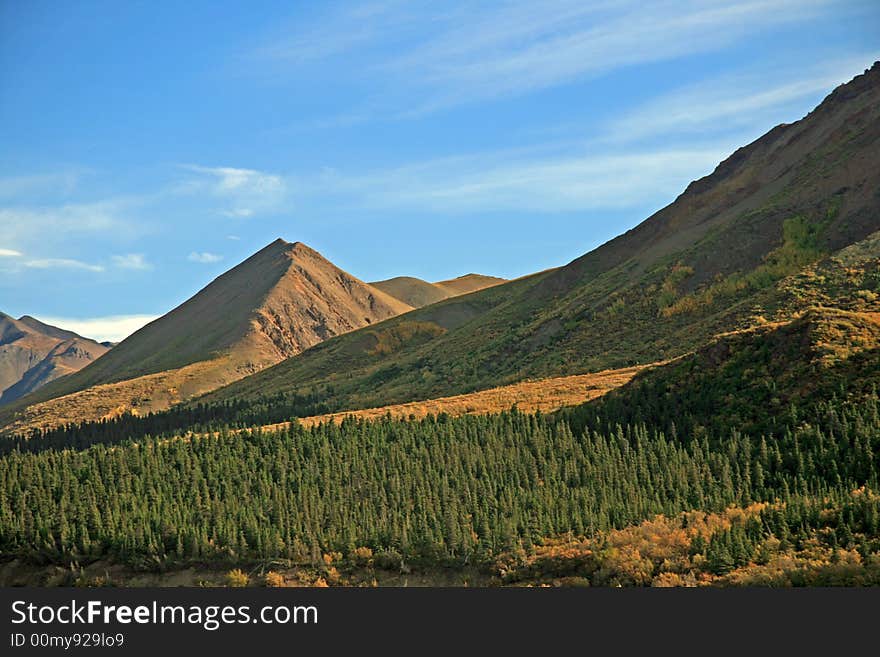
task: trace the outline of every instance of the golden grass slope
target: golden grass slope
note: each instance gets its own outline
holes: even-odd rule
[[[627,383],[638,373],[657,364],[636,366],[593,373],[522,382],[461,395],[391,405],[359,410],[345,411],[303,418],[297,420],[306,427],[328,422],[339,423],[349,417],[368,420],[380,419],[388,415],[394,418],[424,417],[443,413],[454,416],[470,414],[490,414],[508,410],[515,405],[522,412],[549,412],[595,399]],[[281,423],[260,427],[265,430],[283,428],[290,423]]]
[[[24,434],[33,429],[39,428],[46,429],[87,420],[109,419],[127,413],[139,415],[166,409],[197,394],[222,386],[241,377],[229,356],[184,366],[180,368],[117,382],[98,385],[45,401],[29,405],[17,413],[13,420],[4,429],[11,434]]]

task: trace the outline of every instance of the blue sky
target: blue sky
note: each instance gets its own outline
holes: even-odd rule
[[[691,180],[710,173],[719,160],[780,122],[797,121],[835,87],[880,59],[880,6],[874,1],[797,0],[677,2],[582,1],[475,3],[377,1],[365,3],[215,2],[30,2],[0,3],[0,312],[34,315],[101,339],[117,339],[191,296],[213,278],[277,237],[305,242],[364,281],[408,274],[435,281],[474,271],[511,278],[567,262],[636,224],[674,199]]]

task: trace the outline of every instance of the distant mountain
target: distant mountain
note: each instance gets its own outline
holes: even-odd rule
[[[506,282],[505,279],[471,273],[451,280],[432,283],[417,278],[402,276],[371,283],[371,285],[415,308],[420,308],[456,296],[480,290]]]
[[[51,381],[76,371],[89,364],[105,353],[108,347],[69,331],[45,324],[27,315],[17,320],[0,312],[0,405],[6,404],[40,388]]]
[[[129,411],[146,412],[163,408],[265,368],[333,336],[410,311],[411,307],[341,270],[306,245],[278,239],[221,276],[183,304],[128,337],[91,366],[22,400],[13,410],[34,404],[29,413],[47,424],[105,417]]]
[[[470,392],[527,379],[583,373],[675,358],[702,345],[721,332],[744,329],[766,321],[787,321],[820,298],[837,305],[843,297],[861,294],[868,312],[877,307],[876,248],[865,246],[870,261],[850,275],[830,262],[838,282],[801,274],[880,229],[880,65],[876,62],[870,70],[834,90],[818,107],[796,123],[780,125],[720,163],[713,173],[690,184],[675,201],[631,230],[561,268],[436,303],[375,326],[334,339],[206,397],[204,401],[245,400],[303,389],[324,390],[327,402],[338,408],[360,408]],[[396,336],[384,350],[375,349],[377,336]]]
[[[470,273],[456,278],[438,282],[433,284],[450,292],[450,296],[456,296],[470,293],[507,282],[506,279],[478,274]]]

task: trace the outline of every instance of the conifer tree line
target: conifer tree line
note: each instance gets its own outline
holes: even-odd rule
[[[0,459],[0,553],[42,563],[108,558],[139,567],[165,567],[176,564],[285,558],[304,563],[319,560],[324,552],[350,554],[360,546],[399,555],[412,563],[451,564],[483,562],[502,552],[528,547],[543,538],[568,532],[586,536],[636,523],[657,514],[673,515],[691,509],[714,511],[755,501],[783,501],[785,511],[764,514],[760,523],[711,538],[702,548],[718,573],[746,558],[762,533],[794,539],[836,508],[834,539],[844,544],[857,534],[877,537],[878,497],[866,497],[865,508],[846,507],[855,488],[880,489],[880,423],[876,394],[861,405],[823,408],[821,422],[790,425],[777,435],[749,436],[735,430],[683,432],[638,424],[614,425],[606,418],[591,417],[592,407],[555,415],[525,414],[513,411],[491,416],[434,417],[418,420],[345,421],[306,429],[298,425],[275,432],[220,430],[217,436],[194,438],[146,438],[110,445],[98,443],[84,450],[46,448],[34,453],[15,449]]]
[[[314,391],[264,397],[255,402],[234,400],[211,404],[198,403],[191,406],[181,406],[158,412],[152,412],[142,416],[127,413],[116,417],[66,425],[51,429],[34,429],[26,436],[12,436],[0,438],[0,455],[16,451],[36,452],[48,449],[83,449],[100,444],[108,445],[153,436],[172,436],[188,431],[196,433],[215,431],[223,427],[236,428],[278,423],[294,418],[326,414],[335,411],[324,401],[333,389],[327,386],[321,393]]]

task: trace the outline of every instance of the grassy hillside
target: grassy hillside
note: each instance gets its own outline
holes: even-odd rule
[[[635,228],[564,267],[423,308],[396,319],[330,341],[206,397],[212,401],[306,390],[322,390],[328,400],[351,409],[456,394],[533,378],[574,374],[670,359],[695,349],[718,333],[789,318],[811,306],[808,293],[791,288],[790,278],[880,230],[880,85],[880,64],[835,91],[817,108],[798,123],[778,126],[721,163],[712,174],[691,184],[677,200]],[[378,351],[373,347],[386,335],[411,335],[392,341],[395,347]],[[835,295],[824,281],[801,281],[805,289],[811,285]],[[855,294],[855,282],[847,279],[840,284]],[[865,301],[877,291],[868,280]]]

